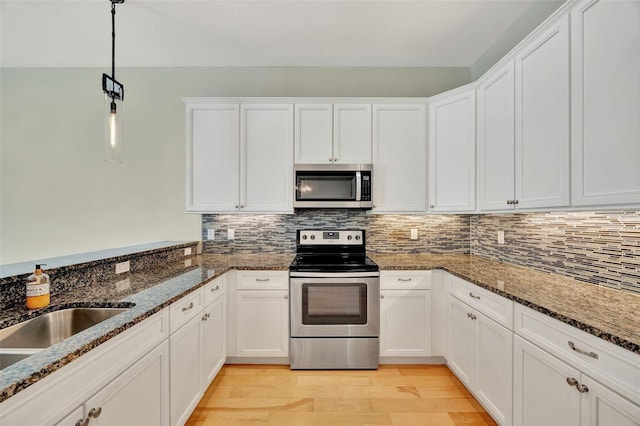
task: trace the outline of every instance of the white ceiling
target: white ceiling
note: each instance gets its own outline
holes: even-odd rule
[[[391,0],[263,0],[259,1],[185,0],[128,0],[116,7],[116,66],[385,66],[424,67],[439,66],[470,67],[517,20],[538,0],[423,0],[413,1]],[[2,67],[66,67],[109,66],[111,59],[110,45],[111,29],[110,1],[106,0],[0,0],[0,58]]]

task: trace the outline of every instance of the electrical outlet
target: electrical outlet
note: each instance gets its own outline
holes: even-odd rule
[[[497,234],[498,234],[497,236],[498,244],[503,244],[505,243],[504,236],[504,231],[500,230]]]
[[[215,241],[215,230],[213,229],[207,229],[207,240],[213,241],[214,239]]]
[[[116,263],[115,268],[115,274],[119,274],[127,272],[131,271],[130,270],[130,263],[129,261],[125,261],[125,262]]]
[[[185,260],[184,261],[184,266],[185,268],[188,267],[192,266],[192,259],[187,259]]]
[[[418,230],[416,229],[411,229],[410,232],[410,239],[413,240],[417,240],[418,238]]]
[[[187,256],[191,255],[192,251],[192,248],[190,247],[184,249],[184,255]]]
[[[116,282],[115,286],[117,292],[121,292],[127,290],[131,287],[131,283],[129,278],[126,278],[126,279]]]
[[[229,228],[227,234],[228,241],[229,240],[234,240],[235,238],[235,230],[231,228]]]

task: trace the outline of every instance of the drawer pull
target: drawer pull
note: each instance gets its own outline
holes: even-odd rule
[[[412,280],[412,278],[398,278],[398,281],[403,282],[411,282]]]
[[[469,292],[469,296],[474,299],[480,300],[481,298],[482,297],[478,296],[475,295],[471,292]]]
[[[579,392],[582,393],[587,393],[589,390],[587,386],[582,384],[578,384],[576,387]]]
[[[211,292],[214,292],[220,289],[219,285],[215,286],[217,287],[211,289]]]
[[[568,341],[568,345],[572,350],[581,354],[584,355],[588,356],[592,358],[597,359],[599,358],[598,354],[594,352],[588,352],[576,347],[573,341]]]
[[[266,278],[262,279],[260,278],[256,278],[256,282],[269,282],[270,280],[270,278]]]
[[[102,408],[100,407],[96,408],[92,408],[88,414],[88,417],[98,418],[100,415],[102,411]]]
[[[572,386],[577,386],[579,383],[576,379],[571,377],[567,377],[566,380],[566,381],[568,385],[574,387]]]
[[[85,419],[82,419],[78,420],[75,424],[75,426],[87,426],[90,420],[89,418]]]
[[[478,318],[472,313],[467,313],[467,317],[473,320],[475,320]]]
[[[182,312],[188,311],[189,310],[193,308],[194,306],[193,302],[192,302],[188,305],[190,306],[184,307],[182,308]]]

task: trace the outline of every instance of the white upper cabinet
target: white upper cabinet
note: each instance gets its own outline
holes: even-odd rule
[[[371,104],[295,104],[295,163],[300,164],[348,164],[371,163]]]
[[[240,211],[253,212],[293,212],[293,104],[243,104],[241,108],[240,131],[241,150],[240,173],[241,180],[240,191]]]
[[[332,104],[295,104],[295,162],[298,164],[328,164],[333,162],[333,131]]]
[[[239,205],[239,104],[208,104],[206,105],[187,105],[187,128],[189,132],[187,140],[187,211],[199,212],[214,211],[221,212],[238,210],[235,206]]]
[[[462,93],[455,93],[429,104],[429,208],[431,212],[469,212],[475,210],[475,176],[476,116],[476,107],[475,90],[468,89]]]
[[[569,24],[568,17],[564,16],[525,44],[515,55],[515,154],[516,164],[515,195],[514,204],[520,208],[544,208],[570,206],[569,133]]]
[[[515,179],[514,110],[514,70],[513,61],[509,61],[507,65],[491,73],[483,78],[477,90],[477,109],[478,187],[479,207],[481,211],[503,210],[515,205],[506,202],[515,198]]]
[[[246,212],[274,212],[289,213],[293,211],[293,104],[268,104],[262,103],[246,104],[219,103],[201,100],[194,102],[187,101],[188,132],[187,189],[187,211],[207,213]]]
[[[373,104],[373,151],[374,179],[373,195],[374,205],[373,211],[377,213],[398,212],[424,212],[426,208],[426,151],[426,104]]]
[[[572,60],[572,202],[575,206],[640,204],[640,5],[639,1],[584,1],[571,12]]]

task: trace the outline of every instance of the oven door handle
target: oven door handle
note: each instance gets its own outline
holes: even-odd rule
[[[337,273],[329,272],[292,272],[288,275],[292,278],[365,278],[369,277],[373,278],[381,276],[378,271],[370,272],[335,272]]]

